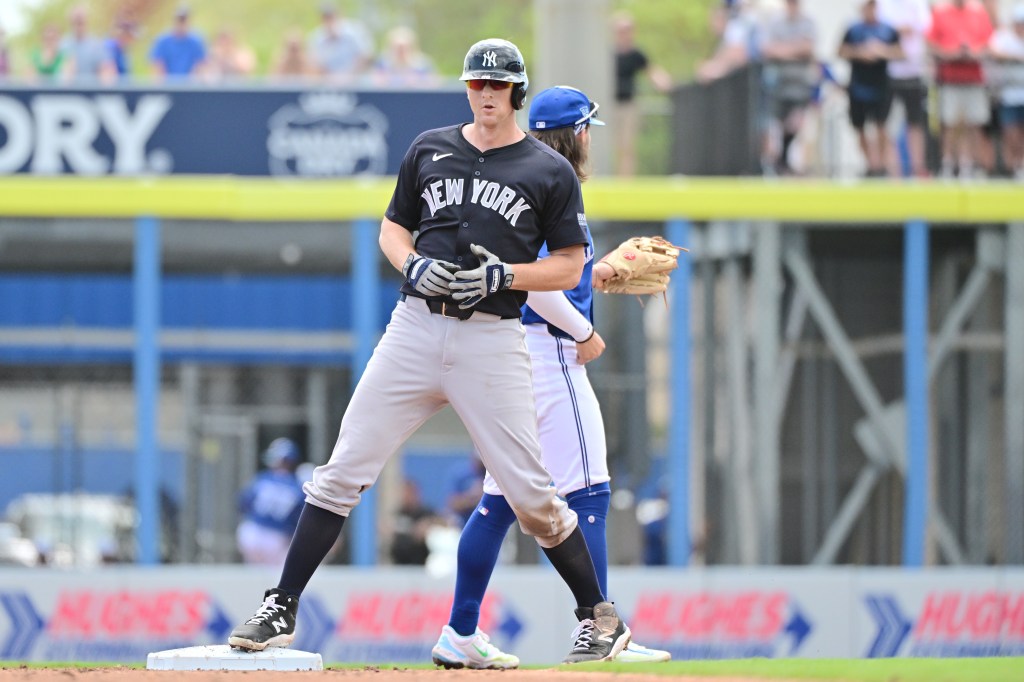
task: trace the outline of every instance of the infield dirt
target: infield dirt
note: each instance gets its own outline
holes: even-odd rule
[[[192,672],[158,671],[124,668],[12,668],[0,670],[0,682],[166,682],[183,678],[190,682],[225,682],[231,677],[269,682],[307,682],[328,679],[347,679],[374,680],[378,682],[419,682],[447,680],[476,680],[486,682],[603,682],[657,682],[708,682],[710,678],[681,677],[593,672],[568,672],[551,669],[502,671],[440,670],[422,670],[368,667],[363,669],[326,670],[322,672],[224,671],[200,671]],[[713,682],[758,682],[752,678],[731,678],[715,677]]]

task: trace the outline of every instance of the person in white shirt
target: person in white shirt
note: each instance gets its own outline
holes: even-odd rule
[[[1012,10],[1010,24],[997,30],[989,41],[990,57],[998,64],[1000,88],[999,93],[1000,103],[999,114],[1003,137],[1003,159],[1007,169],[1019,179],[1024,179],[1024,3],[1016,5]]]
[[[899,34],[905,59],[888,62],[890,88],[895,100],[900,102],[903,108],[907,129],[907,143],[911,174],[915,177],[927,176],[925,159],[927,119],[926,105],[928,93],[926,78],[928,66],[928,55],[925,37],[931,25],[931,11],[928,0],[877,0],[879,20],[895,28]],[[891,175],[901,175],[895,171],[900,167],[896,159],[891,159]]]

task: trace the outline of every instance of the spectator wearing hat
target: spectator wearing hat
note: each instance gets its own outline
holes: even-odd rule
[[[239,495],[239,510],[243,518],[237,530],[237,546],[245,563],[282,567],[305,499],[301,484],[295,473],[301,458],[297,445],[289,438],[279,438],[272,441],[263,454],[262,461],[267,468],[258,474]]]
[[[207,57],[207,49],[203,38],[190,28],[190,11],[185,5],[176,10],[173,26],[170,30],[160,35],[153,44],[150,54],[150,60],[158,77],[165,78],[184,78],[200,74]]]
[[[308,43],[308,50],[315,67],[320,75],[337,81],[350,81],[358,78],[367,72],[375,55],[372,37],[366,27],[360,21],[340,16],[334,3],[326,2],[320,7],[321,25],[311,33]]]
[[[1012,8],[1010,25],[1001,28],[993,35],[989,45],[990,55],[998,66],[1000,87],[999,92],[1000,105],[999,114],[1003,137],[1002,157],[1007,170],[1019,179],[1024,179],[1024,3],[1019,3]]]

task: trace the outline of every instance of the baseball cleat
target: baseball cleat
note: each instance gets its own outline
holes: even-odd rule
[[[228,640],[230,646],[251,651],[261,651],[269,647],[286,647],[293,642],[295,635],[295,627],[299,598],[288,595],[277,587],[266,590],[264,601],[255,614],[243,624],[233,629]]]
[[[592,608],[576,608],[575,613],[580,623],[573,632],[574,646],[563,662],[568,664],[581,662],[611,660],[620,654],[630,641],[631,633],[629,629],[617,614],[613,604],[609,602],[600,602]]]
[[[632,663],[637,662],[666,662],[671,660],[671,654],[667,651],[648,648],[630,641],[627,645],[614,660],[617,662]]]
[[[445,625],[438,641],[432,650],[432,660],[435,665],[450,669],[513,669],[519,666],[519,657],[503,652],[491,643],[488,636],[478,628],[474,634],[469,636],[462,636],[455,632],[449,625]]]

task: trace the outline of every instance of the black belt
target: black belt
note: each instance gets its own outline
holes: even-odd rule
[[[460,309],[457,304],[443,299],[429,299],[421,297],[415,297],[425,302],[429,311],[434,314],[449,318],[460,320],[466,320],[471,318],[477,311],[471,308],[467,309]],[[497,316],[503,319],[513,319],[520,316],[516,315],[514,316]],[[403,293],[400,300],[405,301],[409,295]]]

